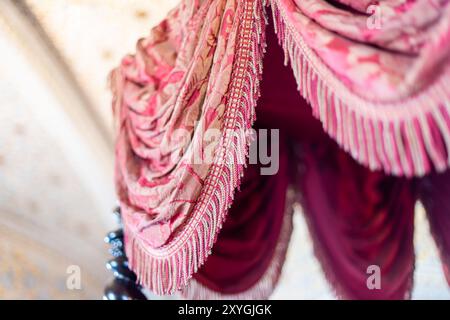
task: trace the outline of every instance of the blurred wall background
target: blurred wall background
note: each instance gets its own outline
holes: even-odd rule
[[[101,299],[104,284],[110,275],[103,267],[108,257],[107,248],[102,241],[104,234],[115,226],[110,212],[115,203],[112,181],[113,151],[113,135],[109,92],[107,88],[107,77],[109,70],[118,64],[122,56],[134,50],[136,40],[146,34],[178,1],[171,0],[0,0],[0,298],[43,299],[59,298],[70,299]],[[273,297],[281,299],[332,299],[333,295],[323,277],[319,266],[313,255],[311,243],[301,215],[295,217],[295,230],[281,282]],[[422,209],[418,205],[416,221],[416,240],[417,262],[413,297],[450,299],[450,292],[446,285]],[[69,266],[78,266],[81,271],[81,290],[69,290],[66,284]]]

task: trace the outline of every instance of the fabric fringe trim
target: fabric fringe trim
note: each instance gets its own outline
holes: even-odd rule
[[[450,63],[445,64],[443,73],[435,81],[421,92],[401,101],[390,103],[375,103],[367,101],[350,91],[306,44],[302,37],[292,25],[280,0],[269,0],[272,7],[275,31],[285,52],[285,64],[290,63],[296,79],[299,91],[312,107],[313,113],[321,122],[325,131],[359,162],[373,170],[383,170],[388,174],[408,176],[422,176],[433,170],[440,172],[450,166]],[[441,29],[446,30],[450,27],[441,24]]]
[[[303,214],[308,227],[309,233],[312,240],[313,248],[313,252],[320,265],[325,278],[330,285],[333,293],[338,299],[343,300],[353,300],[356,298],[352,296],[340,282],[337,277],[332,267],[330,259],[323,248],[314,230],[313,224],[307,214]],[[414,284],[414,275],[415,265],[413,265],[408,276],[407,290],[406,288],[405,293],[404,300],[410,300],[412,291]],[[302,203],[300,206],[303,210],[307,210]]]
[[[336,275],[332,262],[322,243],[319,238],[310,213],[311,211],[300,189],[299,188],[298,181],[304,181],[305,177],[304,176],[305,172],[301,148],[297,147],[295,151],[299,160],[298,167],[298,173],[299,175],[296,181],[296,192],[295,196],[297,200],[294,204],[294,206],[299,209],[293,211],[298,211],[303,217],[306,223],[309,235],[312,241],[313,253],[321,268],[323,274],[335,297],[341,300],[354,300],[355,298],[341,283]],[[414,251],[413,264],[408,276],[407,290],[406,288],[404,299],[407,300],[411,299],[411,296],[414,283],[415,259],[415,253]]]
[[[194,279],[191,280],[186,288],[181,293],[182,297],[189,300],[251,300],[268,299],[277,285],[279,279],[282,271],[293,228],[293,213],[294,193],[292,189],[287,191],[285,211],[278,241],[271,262],[266,271],[258,281],[250,288],[242,292],[234,294],[224,294],[210,289]]]
[[[223,134],[216,151],[214,163],[211,168],[198,201],[191,214],[192,218],[186,224],[183,231],[176,235],[169,245],[155,249],[135,238],[133,230],[124,225],[126,238],[125,249],[129,260],[130,268],[138,275],[138,281],[141,285],[159,295],[172,294],[184,288],[193,275],[204,263],[209,255],[226,217],[227,212],[233,201],[235,189],[239,186],[244,168],[242,157],[247,157],[251,137],[243,134],[236,135],[236,132],[243,133],[252,126],[255,119],[255,112],[256,102],[260,95],[259,85],[262,75],[262,60],[265,49],[265,26],[266,22],[264,4],[261,0],[244,0],[242,4],[240,15],[241,22],[231,80],[231,84],[227,99],[227,106],[222,130]]]
[[[355,298],[341,283],[336,275],[329,257],[322,245],[316,233],[313,222],[307,213],[309,209],[304,200],[300,192],[298,192],[297,197],[299,200],[298,207],[301,208],[302,214],[305,220],[310,237],[312,239],[313,251],[314,255],[319,262],[321,268],[326,280],[330,286],[333,293],[338,300],[354,300]],[[405,292],[404,300],[410,300],[414,283],[414,277],[415,265],[414,262],[408,276],[407,288]]]

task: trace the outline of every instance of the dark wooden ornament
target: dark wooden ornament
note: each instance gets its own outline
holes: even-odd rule
[[[120,207],[117,207],[114,212],[120,228],[107,234],[104,241],[110,245],[109,253],[114,257],[106,263],[106,267],[113,273],[114,279],[105,287],[103,299],[107,300],[148,300],[142,291],[142,287],[138,284],[136,275],[133,271],[129,269],[128,261],[124,249],[124,236],[121,221]]]

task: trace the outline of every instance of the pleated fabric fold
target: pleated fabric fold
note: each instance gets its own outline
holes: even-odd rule
[[[274,289],[279,278],[286,254],[292,230],[293,192],[289,192],[290,178],[293,169],[289,167],[288,154],[286,140],[283,139],[280,148],[279,171],[274,175],[261,175],[261,165],[249,165],[244,172],[243,180],[230,209],[226,220],[215,244],[211,255],[203,267],[194,275],[193,279],[182,293],[187,299],[267,299]]]
[[[299,163],[303,164],[299,171],[297,184],[300,200],[313,241],[316,255],[321,263],[322,268],[338,297],[349,299],[402,299],[409,298],[412,290],[414,266],[414,249],[413,242],[415,195],[412,184],[404,178],[389,177],[380,172],[373,172],[357,163],[347,154],[341,150],[331,141],[322,141],[316,145],[303,146],[299,152]]]
[[[422,203],[426,211],[431,231],[437,246],[441,259],[444,273],[448,284],[450,285],[450,196],[450,171],[439,174],[435,173],[423,178],[418,181],[418,189],[419,199]]]
[[[111,75],[116,133],[116,157],[115,182],[124,222],[126,254],[142,285],[158,294],[168,294],[183,290],[188,295],[201,297],[216,291],[218,297],[246,292],[252,297],[266,297],[273,288],[280,271],[285,248],[282,235],[286,224],[282,198],[283,174],[255,180],[276,184],[277,196],[271,211],[248,207],[248,216],[239,208],[246,208],[245,201],[236,200],[229,228],[225,221],[244,172],[251,141],[249,131],[254,125],[263,72],[263,54],[279,43],[285,65],[289,65],[290,81],[283,81],[278,69],[265,66],[265,77],[275,79],[275,84],[263,87],[262,105],[276,107],[261,114],[261,119],[269,120],[266,128],[277,126],[288,132],[284,136],[289,149],[303,149],[306,157],[290,157],[288,162],[303,162],[308,169],[302,177],[288,183],[299,189],[311,230],[327,274],[343,298],[406,298],[410,291],[414,260],[412,240],[416,180],[443,258],[444,266],[448,266],[447,211],[436,207],[435,203],[448,206],[443,193],[436,185],[446,185],[450,157],[450,2],[446,0],[420,0],[375,2],[363,0],[183,0],[147,37],[138,41],[135,53],[125,57]],[[246,279],[244,275],[215,273],[205,263],[212,252],[211,265],[226,264],[240,258],[239,250],[225,262],[230,250],[227,244],[235,242],[245,251],[246,242],[261,238],[262,230],[272,236],[264,257],[257,255],[242,261],[242,268],[255,271],[237,288],[236,279]],[[363,284],[364,266],[369,263],[381,266],[383,291],[367,291]],[[240,218],[259,215],[261,219],[251,240],[233,239],[233,228],[251,229],[249,225],[239,227]],[[289,98],[264,96],[266,92],[289,89]],[[267,24],[277,35],[266,41]],[[221,229],[224,235],[214,249]],[[266,112],[286,116],[277,119]],[[193,276],[196,282],[186,288]]]

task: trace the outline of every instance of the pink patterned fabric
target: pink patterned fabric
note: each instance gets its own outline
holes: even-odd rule
[[[139,41],[134,55],[127,56],[112,74],[111,80],[114,97],[113,107],[117,126],[116,149],[116,186],[121,205],[126,236],[126,250],[132,268],[143,285],[159,294],[171,293],[185,287],[191,277],[205,262],[215,242],[242,176],[250,137],[248,133],[255,119],[255,109],[259,95],[263,56],[266,40],[267,5],[271,8],[274,28],[296,80],[299,92],[307,101],[326,132],[358,162],[372,170],[382,170],[387,174],[411,177],[447,170],[450,162],[450,65],[449,61],[450,25],[450,6],[447,0],[421,0],[373,2],[369,1],[281,0],[184,0],[146,38]],[[220,136],[210,137],[208,132],[220,131]],[[322,224],[313,222],[314,228],[320,230]],[[382,17],[367,14],[373,11]],[[274,237],[272,247],[279,241]],[[403,218],[410,219],[404,211]]]

